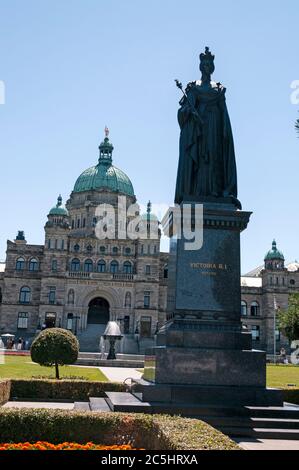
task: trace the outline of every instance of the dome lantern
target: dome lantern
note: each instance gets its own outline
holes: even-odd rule
[[[112,163],[112,155],[114,147],[113,146],[110,142],[109,139],[109,130],[107,126],[105,128],[105,137],[104,141],[100,144],[99,149],[99,164],[104,164],[111,165]]]

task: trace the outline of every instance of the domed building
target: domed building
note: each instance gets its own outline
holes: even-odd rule
[[[277,242],[273,240],[271,249],[266,254],[264,258],[264,264],[241,277],[241,291],[242,295],[241,308],[242,321],[243,325],[251,331],[256,349],[266,350],[269,356],[273,356],[275,348],[278,355],[281,349],[290,350],[290,345],[287,339],[279,329],[279,321],[278,323],[279,310],[285,310],[288,306],[289,296],[299,292],[299,264],[297,261],[285,264],[285,258],[282,252],[277,247]]]
[[[5,269],[0,272],[0,333],[11,332],[21,337],[33,338],[42,328],[56,326],[71,330],[78,336],[81,351],[99,351],[100,339],[109,320],[117,320],[124,336],[121,346],[122,353],[142,353],[146,347],[153,346],[156,329],[166,321],[167,270],[168,254],[160,252],[160,235],[158,218],[151,212],[151,203],[147,208],[147,213],[140,216],[140,231],[143,224],[146,233],[155,225],[158,236],[154,239],[147,237],[130,237],[129,225],[140,214],[135,211],[134,216],[125,214],[131,205],[137,203],[132,182],[124,172],[113,164],[113,146],[109,139],[109,132],[106,127],[104,141],[100,144],[97,164],[83,171],[76,181],[65,207],[60,194],[55,206],[50,209],[45,226],[45,245],[29,245],[25,239],[24,233],[20,232],[14,241],[8,241]]]

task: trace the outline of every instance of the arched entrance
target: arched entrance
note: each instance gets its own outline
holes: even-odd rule
[[[89,305],[87,323],[90,324],[101,324],[105,325],[108,323],[109,319],[109,312],[110,308],[109,304],[107,300],[101,297],[98,297],[90,301]]]

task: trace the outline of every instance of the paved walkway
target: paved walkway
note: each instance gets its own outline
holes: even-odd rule
[[[143,373],[139,372],[134,368],[109,367],[100,367],[100,369],[107,378],[109,381],[116,382],[123,382],[125,379],[130,378],[138,379],[141,378],[142,374]]]
[[[243,438],[237,439],[237,438],[233,440],[238,443],[239,446],[246,450],[299,450],[299,441],[293,440],[280,440],[272,439],[274,440],[266,439],[249,439],[245,441],[241,439]]]
[[[6,403],[0,408],[33,408],[37,409],[41,408],[46,409],[53,409],[70,410],[74,409],[74,403],[67,403],[45,402],[34,402],[10,401]]]

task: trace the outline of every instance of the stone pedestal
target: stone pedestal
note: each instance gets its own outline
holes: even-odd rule
[[[281,392],[273,390],[266,391],[266,352],[252,350],[251,334],[242,329],[240,314],[241,301],[240,280],[240,234],[247,226],[251,214],[238,210],[233,204],[209,201],[204,203],[203,216],[203,247],[197,251],[186,250],[185,238],[178,239],[175,229],[172,237],[169,267],[169,287],[168,310],[173,317],[158,334],[158,346],[146,352],[144,380],[133,382],[133,393],[144,401],[157,402],[222,405],[230,404],[241,405],[282,405]]]

